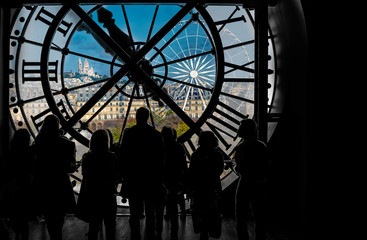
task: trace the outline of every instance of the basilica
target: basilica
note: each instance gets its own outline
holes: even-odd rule
[[[86,75],[90,77],[98,78],[102,77],[96,73],[95,73],[93,68],[89,63],[87,59],[84,60],[84,65],[82,62],[80,58],[79,57],[78,64],[78,73],[82,75]]]

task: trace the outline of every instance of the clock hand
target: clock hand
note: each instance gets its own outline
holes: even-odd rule
[[[126,64],[118,70],[110,79],[110,80],[105,83],[81,108],[76,112],[74,114],[67,122],[67,126],[70,127],[74,126],[101,98],[127,73],[130,66]]]
[[[81,7],[76,4],[71,5],[72,10],[100,37],[114,52],[123,62],[128,63],[133,63],[130,65],[135,65],[152,49],[177,23],[188,13],[189,13],[196,3],[191,2],[187,4],[173,17],[148,41],[138,52],[131,56],[123,49],[116,43],[115,39],[111,37],[102,29],[90,17]]]
[[[106,53],[112,56],[116,55],[115,54],[114,51],[110,48],[108,44],[101,39],[96,32],[91,29],[85,22],[82,22],[78,27],[76,30],[80,32],[83,31],[87,32],[86,33],[91,35],[101,47],[103,47]]]
[[[150,89],[159,96],[162,101],[171,108],[171,110],[175,112],[190,128],[194,129],[194,131],[198,130],[194,121],[181,109],[167,93],[167,92],[155,83],[153,79],[146,74],[141,68],[137,67],[135,67],[133,71]]]
[[[109,11],[103,7],[102,7],[97,10],[98,20],[99,22],[104,24],[103,27],[107,28],[111,38],[120,46],[123,47],[124,51],[131,57],[133,53],[133,45],[131,41],[131,38],[120,29],[116,26],[114,18],[112,19],[113,14]],[[144,59],[141,59],[139,64],[142,69],[151,77],[153,73],[153,68],[149,60]],[[164,105],[157,95],[153,93],[149,87],[144,87],[146,94],[152,95],[152,99],[158,102],[159,106],[163,107]],[[142,82],[133,74],[131,74],[133,81],[138,83],[144,85],[144,82]],[[154,78],[153,80],[159,85],[160,83],[159,79]],[[119,61],[122,61],[122,59],[118,57]],[[127,12],[124,11],[125,17]]]
[[[103,7],[102,7],[97,10],[98,21],[104,24],[103,27],[107,28],[108,31],[110,36],[117,44],[123,48],[126,53],[130,56],[133,54],[132,43],[129,36],[119,28],[116,26],[115,21],[116,20],[112,19],[113,14],[109,11]],[[119,59],[121,61],[122,61],[120,57]]]
[[[124,75],[133,68],[137,70],[139,78],[143,76],[144,81],[148,82],[148,86],[156,93],[161,96],[161,99],[169,105],[174,112],[180,117],[190,126],[195,126],[194,122],[180,109],[168,95],[136,64],[161,40],[161,38],[165,35],[194,7],[195,3],[185,4],[185,6],[167,23],[135,54],[130,59],[130,56],[94,22],[82,8],[76,4],[71,5],[72,10],[95,32],[100,36],[102,40],[108,44],[113,50],[126,64],[112,76],[110,80],[103,85],[88,101],[88,102],[79,109],[67,122],[67,126],[71,128],[73,126],[106,94]]]

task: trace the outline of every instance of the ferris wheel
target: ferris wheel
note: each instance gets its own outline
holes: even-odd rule
[[[168,80],[165,85],[169,90],[171,97],[176,101],[181,103],[181,107],[184,111],[192,101],[199,102],[205,110],[210,98],[211,93],[205,90],[214,87],[216,76],[216,65],[215,56],[213,56],[212,43],[211,37],[206,30],[207,26],[204,20],[199,19],[195,21],[187,20],[180,21],[177,25],[177,28],[171,29],[171,35],[167,37],[178,35],[170,43],[166,51],[162,53],[166,61],[170,63],[168,67]],[[236,63],[237,59],[241,58],[245,65],[253,68],[253,62],[246,46],[242,46],[234,51],[226,51],[225,57],[227,62],[232,63]],[[224,83],[224,85],[230,94],[238,94],[247,95],[252,94],[251,89],[254,85],[235,83]],[[241,43],[241,40],[229,29],[224,26],[220,31],[220,35],[223,45],[235,45]],[[164,69],[159,69],[164,65],[162,58],[156,58],[152,63],[155,69],[154,75],[157,77],[163,77]],[[231,105],[238,111],[243,108],[245,103],[225,96],[221,99]],[[237,73],[235,71],[232,73],[228,72],[229,76],[235,78]],[[254,74],[249,72],[247,78],[253,78]],[[163,38],[163,43],[169,42]],[[185,26],[182,32],[182,26]],[[232,101],[236,102],[230,103]]]

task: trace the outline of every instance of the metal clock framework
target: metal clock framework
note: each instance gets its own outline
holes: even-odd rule
[[[257,119],[262,130],[268,138],[272,134],[268,129],[268,120],[273,118],[272,108],[277,85],[275,52],[272,35],[266,24],[260,28],[256,13],[262,9],[249,4],[228,3],[224,4],[194,3],[189,2],[177,4],[144,4],[136,3],[104,4],[25,5],[17,11],[12,20],[10,40],[9,85],[9,107],[13,128],[26,127],[35,137],[46,114],[54,113],[60,118],[62,127],[66,132],[68,137],[87,147],[92,130],[89,124],[106,108],[110,108],[112,102],[127,100],[121,128],[121,134],[126,126],[127,120],[137,102],[142,102],[155,113],[172,113],[189,127],[178,139],[189,152],[195,151],[197,135],[202,130],[212,130],[218,138],[221,149],[230,158],[238,141],[236,132],[241,119],[249,117]],[[72,85],[64,78],[65,67],[72,58],[83,58],[110,69],[103,77]],[[95,40],[95,49],[102,49],[105,54],[101,57],[75,48],[76,38],[81,34]],[[84,103],[78,105],[75,99],[80,89],[95,88]],[[150,10],[150,16],[139,16],[147,19],[145,27],[136,28],[136,13],[147,11]],[[196,101],[202,109],[200,116],[189,115],[190,102]],[[228,185],[235,178],[229,171],[223,179],[223,185]],[[98,111],[87,120],[83,117],[99,104]],[[39,106],[37,112],[26,113],[25,108],[31,105]],[[266,37],[260,43],[260,34]],[[163,8],[171,9],[168,14]],[[24,88],[32,89],[25,93]]]

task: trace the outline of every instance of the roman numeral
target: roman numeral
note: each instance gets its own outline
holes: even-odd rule
[[[41,63],[39,62],[26,62],[23,58],[22,71],[22,83],[24,83],[30,81],[41,81]],[[49,81],[51,81],[58,82],[57,75],[58,60],[54,62],[49,62],[49,67],[48,71]]]
[[[255,70],[251,68],[246,67],[246,65],[248,65],[252,63],[252,62],[244,64],[245,65],[237,65],[232,63],[226,62],[224,62],[224,65],[227,67],[232,68],[228,70],[223,74],[227,74],[233,71],[238,70],[239,70],[251,73],[255,73]]]
[[[42,7],[40,11],[38,13],[35,19],[36,20],[38,20],[48,25],[50,25],[55,17],[55,15],[48,11],[43,7]],[[58,31],[63,34],[64,38],[66,36],[71,27],[73,23],[71,22],[67,22],[63,20],[62,20],[57,30]]]
[[[253,104],[255,103],[254,100],[253,100],[246,98],[231,94],[224,92],[219,93],[223,96],[231,98],[242,101],[247,102]]]
[[[210,118],[213,123],[207,121],[206,123],[210,129],[217,137],[221,143],[225,146],[227,151],[232,145],[227,142],[223,135],[224,134],[230,137],[234,140],[237,138],[237,130],[240,124],[240,120],[237,118],[243,119],[249,117],[239,112],[226,104],[222,102],[218,102],[218,104],[213,113],[216,112],[220,117],[220,118],[214,115],[213,114]],[[223,109],[219,109],[220,106]]]
[[[50,108],[34,116],[32,115],[30,116],[35,127],[36,127],[37,131],[39,131],[39,129],[43,123],[44,118],[47,114],[51,112],[51,110]],[[70,116],[66,109],[66,108],[63,101],[60,98],[60,100],[57,104],[57,106],[65,118],[66,119],[70,119]]]
[[[185,141],[183,145],[186,153],[187,153],[187,156],[190,156],[196,149],[195,145],[194,144],[191,139],[187,139],[189,140]]]
[[[232,18],[236,12],[240,10],[240,9],[237,5],[236,7],[229,17],[225,20],[215,22],[216,25],[223,25],[219,28],[218,32],[219,32],[224,28],[226,24],[240,21],[246,22],[246,20],[244,16],[243,15],[240,17]]]

